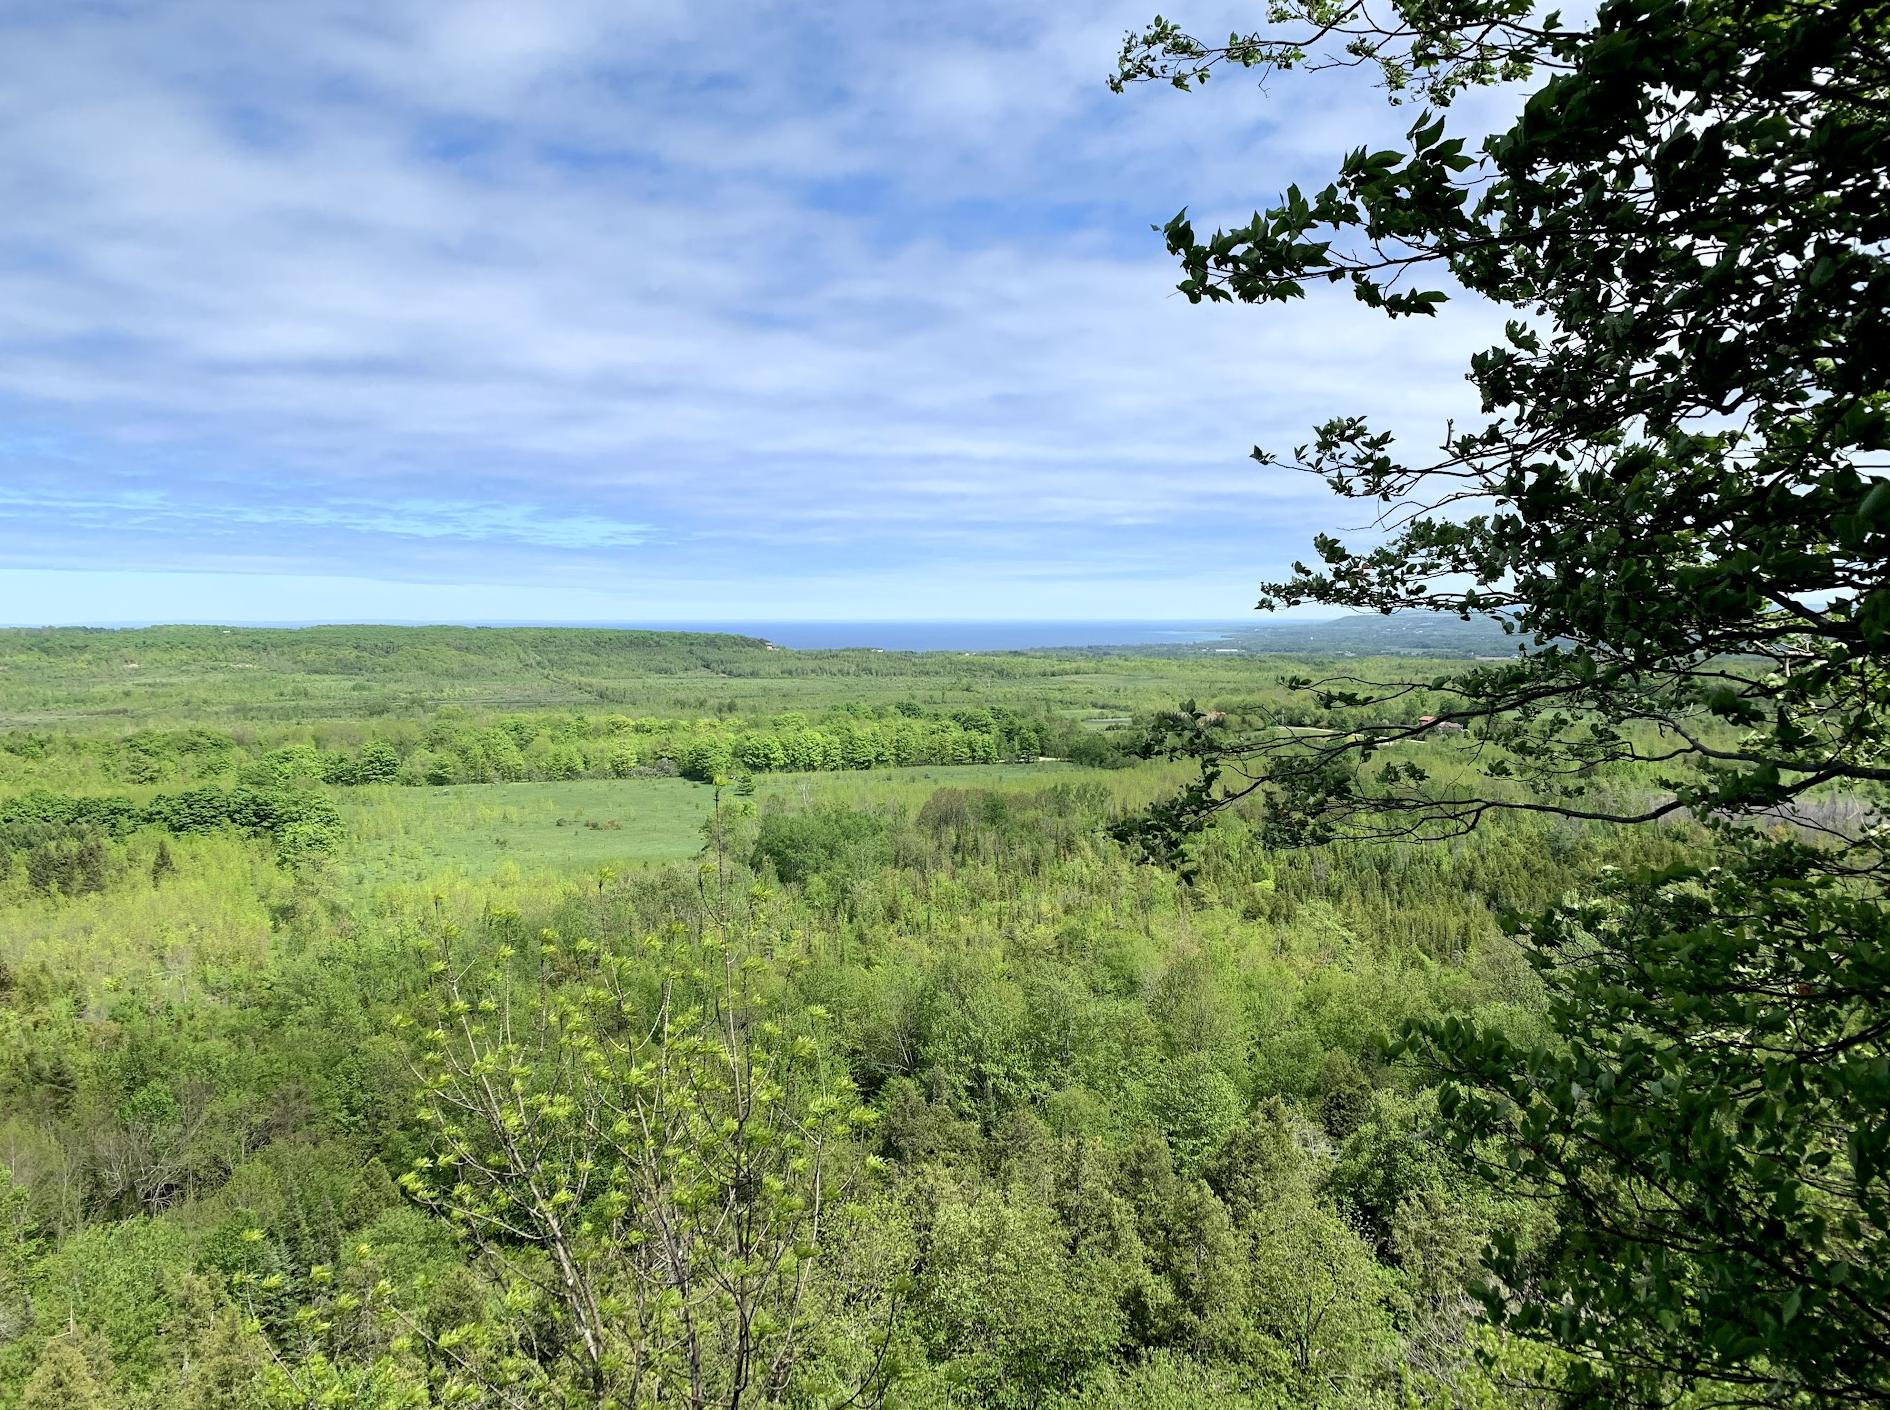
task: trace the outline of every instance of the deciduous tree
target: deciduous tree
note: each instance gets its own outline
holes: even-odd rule
[[[1878,796],[1890,775],[1890,477],[1890,345],[1878,328],[1890,295],[1890,7],[1878,0],[1608,0],[1577,20],[1503,0],[1451,6],[1282,0],[1268,30],[1206,44],[1163,19],[1126,43],[1116,81],[1196,86],[1218,72],[1340,67],[1376,73],[1393,101],[1422,102],[1401,149],[1351,152],[1322,191],[1289,190],[1249,224],[1200,236],[1184,211],[1165,227],[1189,300],[1278,304],[1330,283],[1394,318],[1428,315],[1459,289],[1514,310],[1502,342],[1471,359],[1481,418],[1442,429],[1438,453],[1418,456],[1361,416],[1337,416],[1291,453],[1255,450],[1376,508],[1378,533],[1360,545],[1321,535],[1316,560],[1266,588],[1260,603],[1493,618],[1519,640],[1516,656],[1420,681],[1305,681],[1318,708],[1344,712],[1344,734],[1261,727],[1228,740],[1190,708],[1167,723],[1161,746],[1203,760],[1201,780],[1125,834],[1171,853],[1206,816],[1244,797],[1263,804],[1275,840],[1455,836],[1503,810],[1606,823],[1691,819],[1718,832],[1708,864],[1621,880],[1521,928],[1549,990],[1556,1040],[1525,1043],[1456,1018],[1417,1029],[1408,1049],[1454,1083],[1444,1105],[1462,1153],[1553,1202],[1563,1235],[1537,1257],[1497,1247],[1491,1315],[1575,1353],[1572,1390],[1611,1404],[1709,1385],[1718,1398],[1757,1403],[1881,1403],[1890,1386],[1890,989]],[[1463,128],[1466,90],[1501,83],[1520,95],[1515,119],[1492,133]]]

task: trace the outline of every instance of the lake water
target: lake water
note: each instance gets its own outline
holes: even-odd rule
[[[1240,626],[1176,622],[1010,622],[805,622],[621,623],[613,625],[672,630],[728,632],[760,637],[790,649],[876,648],[889,651],[942,652],[993,652],[1043,648],[1137,645],[1178,645],[1219,640]]]
[[[1207,644],[1256,629],[1254,620],[1239,623],[1068,621],[984,621],[780,622],[739,620],[711,622],[637,621],[600,622],[516,619],[512,620],[471,620],[450,624],[489,627],[572,627],[722,633],[758,637],[790,649],[807,650],[862,648],[907,652],[994,652],[1057,648]],[[310,621],[245,622],[243,626],[296,629],[320,625]],[[139,629],[159,623],[131,620],[95,625]],[[409,620],[381,623],[412,626],[449,624]]]

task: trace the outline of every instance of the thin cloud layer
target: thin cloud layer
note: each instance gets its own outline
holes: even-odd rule
[[[193,615],[200,576],[241,573],[247,616],[277,620],[343,615],[344,583],[377,583],[386,616],[509,614],[439,603],[531,602],[518,616],[691,618],[754,615],[1233,615],[1336,514],[1319,486],[1259,473],[1242,457],[1252,443],[1292,444],[1321,416],[1365,407],[1424,437],[1468,403],[1461,369],[1491,330],[1471,308],[1416,331],[1332,296],[1272,313],[1188,307],[1150,226],[1190,203],[1207,219],[1236,218],[1290,181],[1320,181],[1343,148],[1409,124],[1363,87],[1280,79],[1264,97],[1238,78],[1186,99],[1165,89],[1112,98],[1101,83],[1123,30],[1148,18],[1140,5],[739,7],[394,0],[257,6],[174,1],[15,8],[0,26],[0,468],[0,620],[94,617],[115,587],[140,599],[112,616]],[[1244,17],[1206,12],[1187,19],[1210,33]]]

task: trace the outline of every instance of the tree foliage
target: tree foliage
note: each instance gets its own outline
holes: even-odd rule
[[[1227,740],[1190,709],[1169,723],[1157,745],[1203,760],[1202,780],[1125,834],[1171,853],[1212,812],[1251,798],[1278,840],[1457,835],[1506,810],[1619,823],[1701,818],[1719,831],[1712,863],[1667,875],[1626,876],[1523,927],[1551,996],[1552,1038],[1519,1044],[1459,1018],[1419,1027],[1408,1050],[1456,1084],[1445,1109],[1470,1160],[1495,1158],[1557,1210],[1563,1235],[1530,1255],[1498,1248],[1491,1316],[1575,1352],[1570,1390],[1606,1401],[1666,1399],[1698,1384],[1730,1402],[1857,1404],[1890,1396],[1883,1279],[1890,1265],[1882,1118],[1890,1059],[1890,989],[1883,963],[1884,865],[1875,801],[1889,776],[1890,492],[1890,345],[1874,330],[1890,297],[1890,13],[1881,0],[1609,0],[1580,22],[1503,0],[1389,9],[1287,0],[1267,30],[1207,45],[1164,20],[1126,43],[1116,84],[1157,79],[1190,89],[1218,70],[1347,67],[1377,72],[1393,101],[1423,100],[1402,150],[1352,152],[1323,191],[1290,190],[1249,224],[1200,237],[1184,212],[1165,228],[1190,300],[1277,304],[1331,282],[1393,318],[1430,315],[1458,288],[1514,310],[1503,341],[1471,359],[1483,419],[1446,430],[1437,455],[1410,457],[1388,430],[1342,415],[1289,454],[1255,450],[1378,508],[1378,535],[1358,547],[1329,536],[1260,602],[1488,617],[1519,639],[1515,657],[1423,681],[1307,680],[1311,698],[1359,717],[1345,733],[1273,725]],[[1499,82],[1523,92],[1514,121],[1489,134],[1451,130],[1466,90]],[[1410,750],[1441,729],[1459,732],[1446,766],[1424,765]]]
[[[105,1403],[99,1387],[76,1336],[69,1335],[54,1338],[48,1342],[33,1373],[24,1386],[19,1403],[22,1410],[101,1410]]]
[[[814,1035],[785,1026],[764,1011],[765,964],[716,935],[699,944],[674,936],[648,942],[658,950],[654,993],[641,957],[577,942],[572,951],[590,982],[555,992],[514,991],[505,970],[506,951],[473,972],[442,959],[437,1023],[421,1039],[426,1101],[437,1144],[404,1183],[415,1198],[448,1214],[488,1259],[507,1265],[555,1306],[589,1403],[724,1406],[780,1402],[800,1374],[816,1265],[857,1162],[847,1138],[874,1117],[823,1065]],[[556,935],[540,939],[541,963],[553,967],[562,956]],[[508,1374],[502,1365],[479,1368],[478,1380],[504,1386]]]

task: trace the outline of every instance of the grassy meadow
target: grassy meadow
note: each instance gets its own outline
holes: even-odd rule
[[[710,785],[674,778],[451,786],[432,789],[385,787],[353,790],[342,809],[349,837],[335,861],[351,888],[364,891],[458,877],[516,879],[532,874],[566,875],[688,860],[700,852],[717,791]],[[1129,807],[1148,801],[1187,772],[1178,766],[1152,762],[1134,768],[1105,770],[1063,763],[929,766],[849,772],[770,775],[756,783],[754,805],[803,809],[824,805],[914,812],[941,787],[1021,793],[1061,784],[1092,783]],[[739,802],[739,795],[724,789],[725,803]]]

